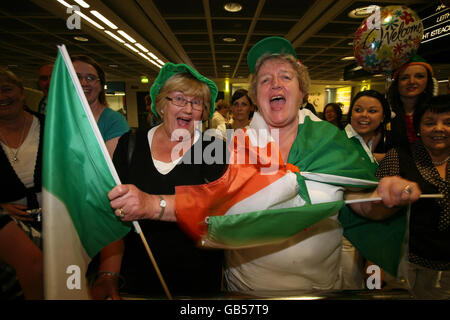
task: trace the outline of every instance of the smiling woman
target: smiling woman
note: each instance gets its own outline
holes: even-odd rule
[[[10,224],[12,228],[19,230],[18,225],[30,236],[37,246],[41,246],[41,222],[29,214],[29,210],[40,208],[42,203],[41,198],[41,172],[44,119],[42,115],[25,110],[24,88],[20,79],[10,71],[0,68],[0,191],[0,210],[2,215],[8,215],[15,220]],[[7,272],[9,267],[0,260],[0,272],[1,276],[0,291],[0,296],[6,299],[17,298],[3,295],[5,289],[11,289],[17,280],[15,274]],[[0,241],[8,240],[0,251],[6,250],[11,246],[19,252],[23,241],[31,243],[28,247],[33,250],[29,252],[31,258],[32,252],[41,252],[28,238],[19,232],[19,238],[15,239],[7,237]],[[42,287],[42,278],[36,278],[35,281],[40,282]],[[19,277],[28,276],[32,274],[22,273]],[[40,268],[42,272],[42,256]],[[9,244],[9,240],[14,240]]]
[[[376,161],[380,161],[387,150],[385,141],[386,137],[386,133],[390,124],[391,118],[391,113],[389,105],[385,97],[377,91],[372,90],[358,92],[351,102],[347,119],[348,123],[345,129],[347,136],[355,142],[358,148],[363,148],[363,156],[368,156],[372,163],[376,163]]]
[[[434,87],[433,78],[434,75],[432,66],[425,61],[421,56],[416,55],[410,61],[406,63],[397,70],[394,75],[394,80],[388,90],[388,100],[393,112],[391,130],[387,137],[387,143],[389,147],[406,146],[418,139],[413,124],[413,117],[415,110],[421,106],[424,102],[433,96]]]
[[[89,56],[81,55],[75,55],[71,57],[74,68],[77,74],[84,93],[97,123],[109,153],[112,156],[119,138],[130,129],[130,128],[125,118],[119,113],[111,109],[107,106],[105,90],[104,88],[106,83],[105,73],[97,62]]]
[[[1,175],[0,184],[1,193],[0,198],[0,205],[6,213],[19,220],[26,221],[40,230],[40,223],[35,223],[33,218],[25,211],[29,209],[40,208],[41,192],[41,153],[43,130],[43,116],[26,111],[24,103],[25,99],[23,86],[20,80],[10,71],[0,69],[0,171]]]
[[[408,277],[414,294],[420,299],[448,299],[450,295],[450,162],[450,95],[434,97],[420,108],[415,110],[414,117],[414,127],[419,134],[419,139],[408,147],[398,147],[390,150],[381,163],[376,175],[380,177],[397,175],[417,182],[424,193],[443,193],[443,199],[428,199],[412,204],[410,213],[408,255]]]
[[[225,275],[226,289],[230,291],[305,290],[319,289],[328,290],[339,287],[339,266],[342,238],[342,228],[337,219],[337,207],[331,204],[342,201],[347,179],[373,184],[374,174],[342,131],[327,122],[319,120],[310,110],[300,109],[304,94],[308,92],[309,78],[307,68],[297,62],[295,51],[289,41],[280,37],[269,37],[258,42],[249,52],[247,61],[253,74],[249,88],[259,108],[246,130],[237,130],[231,146],[235,146],[224,175],[211,183],[177,186],[174,195],[160,195],[144,194],[132,185],[120,185],[111,190],[108,195],[116,214],[124,220],[148,219],[152,222],[173,222],[199,244],[231,248],[213,236],[213,221],[230,221],[231,225],[224,229],[233,230],[248,227],[246,232],[237,232],[230,241],[238,246],[225,251]],[[420,190],[415,183],[396,177],[380,180],[378,189],[373,191],[372,196],[382,198],[382,203],[367,203],[351,204],[352,209],[367,218],[381,219],[389,216],[399,209],[393,207],[417,200],[420,195]],[[300,227],[293,233],[284,237],[267,235],[273,224],[276,214],[268,215],[265,225],[264,240],[254,247],[244,247],[248,242],[241,243],[242,238],[248,238],[249,242],[262,240],[252,239],[253,223],[268,210],[276,208],[280,210],[280,214],[289,212],[287,208],[314,208],[321,212],[317,221],[309,223],[307,229]],[[290,223],[282,221],[279,228],[273,228],[275,232],[286,229]],[[246,161],[240,155],[250,154],[254,155]],[[206,279],[204,273],[199,278]],[[203,272],[208,269],[202,265]],[[164,199],[164,211],[161,203]],[[401,192],[407,187],[407,192]]]
[[[135,136],[135,146],[130,160],[129,142],[133,135],[125,134],[120,140],[113,160],[122,182],[128,184],[124,198],[116,209],[116,214],[124,220],[138,219],[135,214],[146,207],[144,200],[151,195],[159,194],[157,202],[158,208],[157,221],[148,220],[140,222],[143,234],[151,239],[151,246],[170,291],[176,295],[187,295],[214,294],[220,292],[223,251],[207,251],[197,248],[195,244],[176,224],[164,221],[169,211],[173,210],[173,203],[166,202],[168,195],[175,194],[175,186],[192,184],[196,185],[215,180],[222,174],[225,167],[225,143],[220,139],[205,138],[201,131],[201,121],[211,116],[214,111],[214,104],[217,94],[217,88],[214,83],[187,65],[166,63],[160,72],[150,90],[152,111],[159,114],[164,122],[148,130],[139,130]],[[124,291],[133,294],[162,294],[163,290],[156,275],[153,271],[138,234],[131,232],[124,239],[125,249],[123,257],[114,271],[120,270],[125,280]],[[117,282],[114,287],[108,286],[107,279],[100,278],[93,290],[95,298],[105,298],[105,291],[110,297],[118,298]],[[220,160],[215,163],[210,163],[196,157],[196,153],[212,147],[216,150],[221,150]],[[195,216],[195,210],[190,213]]]

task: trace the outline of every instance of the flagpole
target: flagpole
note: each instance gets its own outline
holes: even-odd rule
[[[140,231],[138,233],[145,247],[151,261],[154,267],[160,281],[167,296],[169,300],[173,299],[165,282],[157,264],[154,258],[151,250],[142,231],[141,232],[140,227],[137,221],[133,221],[133,223]]]
[[[383,199],[380,197],[374,197],[372,198],[357,199],[351,200],[346,200],[345,203],[346,204],[358,203],[376,201],[380,201]],[[419,197],[422,198],[444,198],[444,195],[442,194],[423,194]]]
[[[96,121],[92,113],[92,112],[75,71],[69,55],[65,45],[58,45],[58,49],[59,49],[68,69],[70,75],[80,98],[85,112],[90,123],[105,160],[112,176],[117,185],[122,184],[113,163],[100,132]],[[137,221],[133,221],[133,225],[137,233],[139,234],[157,274],[160,281],[169,300],[173,299],[169,291],[156,262],[140,226]]]

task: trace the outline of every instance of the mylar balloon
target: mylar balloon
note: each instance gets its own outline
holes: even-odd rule
[[[373,14],[366,18],[358,29],[353,43],[354,55],[360,65],[368,72],[390,74],[407,61],[416,53],[423,36],[423,25],[421,20],[417,14],[406,6],[388,6],[381,8],[377,8]]]

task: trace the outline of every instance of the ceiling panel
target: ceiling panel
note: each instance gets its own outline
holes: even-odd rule
[[[294,42],[299,59],[309,67],[312,80],[336,81],[342,78],[344,68],[349,62],[341,61],[342,57],[354,54],[351,44],[355,31],[363,20],[350,18],[348,14],[352,9],[373,4],[383,6],[396,4],[396,1],[303,0],[233,0],[242,4],[241,12],[231,13],[224,10],[225,0],[85,0],[92,8],[80,10],[91,17],[90,10],[96,9],[132,36],[164,62],[188,63],[210,78],[235,77],[248,77],[249,72],[246,63],[246,54],[253,44],[267,36],[274,35],[283,36]],[[40,65],[56,58],[56,44],[64,43],[71,54],[86,53],[98,61],[105,69],[108,80],[138,79],[142,74],[155,79],[159,68],[114,40],[103,32],[82,19],[81,29],[69,30],[65,22],[69,16],[65,7],[55,0],[16,0],[0,2],[0,23],[1,65],[10,68],[26,81],[34,83],[37,69]],[[449,77],[448,50],[440,48],[439,52],[429,57],[438,62],[434,65],[438,77],[445,79]],[[407,0],[402,2],[418,13],[438,4],[439,0]],[[87,38],[88,42],[80,42],[74,39],[75,35]],[[223,38],[235,38],[235,42],[225,42]],[[65,0],[70,4],[76,4],[70,0]]]

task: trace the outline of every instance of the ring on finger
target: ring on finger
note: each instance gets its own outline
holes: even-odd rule
[[[123,208],[120,208],[119,211],[119,216],[120,218],[124,218],[125,216],[124,211],[123,213]]]
[[[406,185],[402,191],[402,192],[406,193],[410,195],[412,192],[412,187],[410,185]]]

